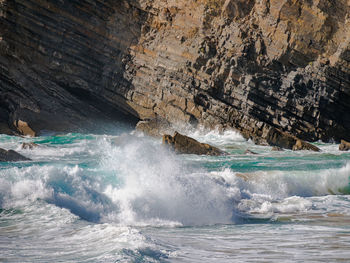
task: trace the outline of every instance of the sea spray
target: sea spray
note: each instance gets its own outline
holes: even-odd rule
[[[161,141],[140,135],[104,136],[72,134],[34,138],[22,138],[0,135],[0,147],[16,150],[34,160],[30,162],[0,163],[0,243],[1,257],[7,262],[43,262],[60,260],[66,262],[182,262],[205,261],[209,258],[223,262],[242,261],[241,255],[244,250],[244,258],[255,260],[258,253],[268,255],[271,262],[283,261],[287,252],[294,257],[296,251],[304,251],[301,261],[327,258],[331,261],[350,256],[346,253],[350,234],[347,229],[350,216],[349,181],[350,172],[349,153],[339,153],[335,144],[318,144],[323,152],[317,153],[285,151],[281,152],[271,152],[271,147],[258,146],[246,141],[235,132],[192,132],[195,139],[212,144],[230,152],[229,156],[215,157],[188,155],[177,155],[161,145]],[[22,141],[38,143],[38,147],[31,150],[21,148]],[[317,250],[308,249],[313,240],[317,240],[317,249],[322,248],[322,255],[310,253]],[[248,148],[260,154],[252,156],[243,153]],[[276,248],[271,255],[271,247]]]
[[[109,158],[102,160],[105,167],[114,171],[116,178],[121,181],[121,185],[117,187],[108,186],[105,193],[115,203],[119,204],[121,210],[117,221],[129,224],[149,224],[153,222],[161,222],[168,221],[172,224],[176,222],[184,225],[194,225],[224,223],[231,223],[234,207],[234,201],[224,186],[216,184],[205,171],[199,172],[192,171],[190,167],[167,149],[147,139],[127,136],[125,140],[127,144],[122,144],[110,150]]]
[[[119,137],[103,136],[80,137],[73,134],[71,138],[59,140],[61,144],[56,145],[57,139],[52,137],[53,142],[48,138],[46,144],[32,151],[37,162],[28,167],[13,167],[2,171],[2,189],[0,197],[2,207],[17,207],[42,199],[59,207],[65,208],[83,219],[94,222],[112,222],[124,225],[202,225],[235,223],[237,214],[245,213],[247,217],[259,213],[263,216],[269,216],[271,212],[310,210],[309,202],[305,201],[307,197],[349,193],[350,164],[337,168],[320,170],[304,171],[290,169],[244,172],[243,173],[227,167],[217,171],[212,171],[192,165],[192,157],[177,156],[168,149],[162,146],[159,141],[149,138],[125,134]],[[62,156],[59,163],[46,164],[41,162],[45,157],[53,161],[55,153]],[[232,143],[230,135],[236,135],[234,131],[221,135],[217,135],[220,140],[224,138]],[[221,158],[209,157],[200,157],[212,165]],[[241,163],[241,157],[233,155],[224,158],[231,158],[231,163]],[[74,159],[78,157],[85,158],[84,162],[74,164]],[[243,143],[239,137],[234,137],[233,142]]]

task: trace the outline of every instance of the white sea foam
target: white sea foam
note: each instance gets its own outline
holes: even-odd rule
[[[0,164],[0,242],[1,258],[9,262],[44,262],[61,260],[67,262],[161,262],[168,259],[175,262],[210,262],[255,261],[263,255],[268,262],[285,262],[287,252],[291,261],[326,261],[333,262],[348,258],[350,202],[349,191],[350,166],[348,153],[340,153],[334,145],[321,145],[322,153],[300,152],[271,152],[271,147],[254,146],[251,142],[247,142],[234,132],[187,132],[198,140],[224,147],[233,145],[258,151],[260,155],[248,156],[239,150],[225,157],[187,156],[178,156],[162,146],[160,141],[143,136],[89,136],[69,135],[65,138],[69,143],[59,144],[43,138],[40,146],[31,150],[20,149],[23,138],[0,136],[0,148],[14,149],[31,158],[32,162]],[[230,225],[247,221],[256,222],[263,220],[264,224]],[[271,220],[289,220],[287,224],[267,224]],[[176,227],[196,225],[202,227]],[[292,224],[299,220],[304,224]],[[29,142],[37,139],[24,138]],[[318,225],[312,223],[317,219]]]
[[[59,158],[69,161],[82,158],[94,161],[97,166],[85,168],[76,165],[61,163],[8,168],[0,171],[0,203],[2,208],[21,206],[42,199],[59,207],[65,208],[85,220],[97,222],[111,222],[123,225],[166,225],[170,226],[185,225],[202,225],[235,222],[236,214],[259,214],[269,216],[274,213],[289,213],[310,210],[311,206],[308,197],[341,194],[349,190],[350,162],[341,168],[306,171],[286,170],[259,171],[244,173],[239,173],[229,168],[209,173],[205,168],[192,168],[191,163],[163,148],[158,141],[144,137],[137,137],[129,135],[123,135],[118,137],[100,136],[93,140],[79,140],[72,144],[57,146],[44,145],[24,152],[32,154],[33,159],[39,160]],[[219,144],[226,144],[230,142],[243,142],[241,137],[235,132],[227,132],[221,135],[217,130],[209,134],[198,132],[194,137]],[[228,156],[227,161],[239,161],[240,156]],[[19,141],[10,142],[18,147]]]
[[[202,224],[225,223],[231,222],[233,205],[230,199],[232,197],[226,193],[226,188],[219,185],[204,173],[192,173],[189,168],[186,168],[179,158],[172,154],[166,149],[153,144],[151,141],[126,137],[125,139],[128,143],[110,150],[109,157],[104,159],[103,163],[104,169],[112,169],[121,182],[121,186],[117,187],[108,186],[104,192],[114,203],[119,205],[120,212],[117,216],[118,221],[128,224],[147,224],[151,222],[159,222],[163,223],[168,220],[170,224],[182,224],[189,225]]]
[[[229,130],[221,131],[221,130],[217,128],[213,130],[209,130],[202,127],[198,128],[200,129],[192,130],[188,130],[188,135],[202,142],[208,143],[212,143],[216,145],[224,145],[232,143],[242,142],[246,142],[246,141],[241,134],[237,131],[233,130]]]

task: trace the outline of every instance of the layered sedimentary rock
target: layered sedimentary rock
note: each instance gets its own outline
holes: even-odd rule
[[[129,83],[123,76],[123,69],[122,58],[126,53],[130,45],[138,41],[140,33],[139,19],[128,19],[135,10],[129,6],[125,7],[121,1],[93,1],[85,0],[81,1],[31,0],[0,0],[0,132],[9,134],[11,129],[18,133],[33,136],[44,130],[64,131],[88,129],[99,129],[97,120],[102,123],[123,120],[134,122],[138,120],[137,116],[115,89],[119,91],[125,86],[129,87]]]
[[[182,1],[142,0],[116,1],[110,0],[56,1],[1,0],[1,46],[0,126],[18,130],[13,123],[23,121],[34,131],[48,127],[55,129],[87,122],[102,115],[116,116],[115,112],[122,112],[126,118],[133,116],[137,119],[163,119],[171,123],[189,123],[196,125],[232,127],[241,131],[244,136],[265,144],[273,132],[292,135],[305,141],[350,139],[350,1],[308,0],[190,0]]]
[[[350,120],[350,42],[349,1],[248,1],[228,0],[224,1],[179,1],[155,2],[147,24],[147,29],[137,47],[132,50],[128,66],[134,73],[129,80],[135,85],[128,98],[143,117],[161,116],[171,122],[177,121],[199,123],[209,126],[219,125],[238,128],[247,137],[253,138],[257,142],[265,143],[272,129],[292,134],[302,139],[313,141],[349,138]]]

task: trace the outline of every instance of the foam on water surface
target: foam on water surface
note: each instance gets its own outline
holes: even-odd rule
[[[55,137],[23,138],[0,135],[0,148],[14,149],[33,160],[29,162],[0,163],[0,245],[5,253],[5,261],[34,258],[36,262],[46,262],[37,249],[42,245],[55,256],[53,235],[59,247],[66,252],[65,256],[66,262],[104,262],[121,261],[156,262],[181,258],[185,250],[169,237],[170,244],[164,240],[161,233],[175,231],[174,237],[184,234],[182,229],[189,229],[189,238],[192,231],[200,233],[205,225],[214,236],[219,235],[220,229],[229,225],[233,234],[244,223],[268,223],[272,234],[276,223],[289,223],[293,229],[293,222],[336,225],[334,218],[341,218],[345,223],[350,215],[349,196],[350,154],[337,151],[337,145],[317,143],[323,152],[317,153],[302,151],[271,152],[271,147],[258,146],[246,141],[235,131],[224,132],[199,130],[187,132],[193,137],[202,142],[210,143],[229,152],[228,156],[214,157],[187,155],[176,155],[161,145],[160,141],[146,136],[126,134],[115,136],[70,134]],[[13,256],[15,249],[14,243],[8,243],[8,239],[12,234],[15,241],[25,252],[18,251],[17,255]],[[23,141],[39,144],[32,150],[20,149]],[[246,148],[255,151],[258,155],[244,155]],[[88,250],[93,246],[99,247],[94,253]],[[26,240],[30,240],[33,245],[29,245]],[[65,243],[70,248],[65,251]],[[249,234],[254,238],[253,230]]]

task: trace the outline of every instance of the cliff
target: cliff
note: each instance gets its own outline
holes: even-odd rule
[[[172,123],[188,122],[194,125],[233,127],[258,143],[268,143],[279,134],[291,134],[301,139],[311,141],[350,140],[350,1],[308,0],[189,0],[185,1],[139,0],[120,1],[106,0],[61,1],[47,0],[2,0],[0,4],[1,8],[0,73],[0,128],[21,131],[17,121],[27,123],[36,133],[43,129],[61,130],[74,129],[93,122],[97,119],[115,120],[164,119]]]
[[[139,38],[141,25],[137,19],[133,20],[129,19],[134,9],[129,6],[125,7],[121,1],[82,1],[10,0],[0,2],[0,104],[0,128],[9,134],[10,130],[30,135],[37,134],[44,130],[65,131],[98,130],[100,125],[121,120],[128,123],[136,123],[138,119],[137,114],[126,103],[124,98],[120,94],[125,88],[130,89],[130,84],[123,76],[124,67],[122,60],[132,43],[137,43]]]

